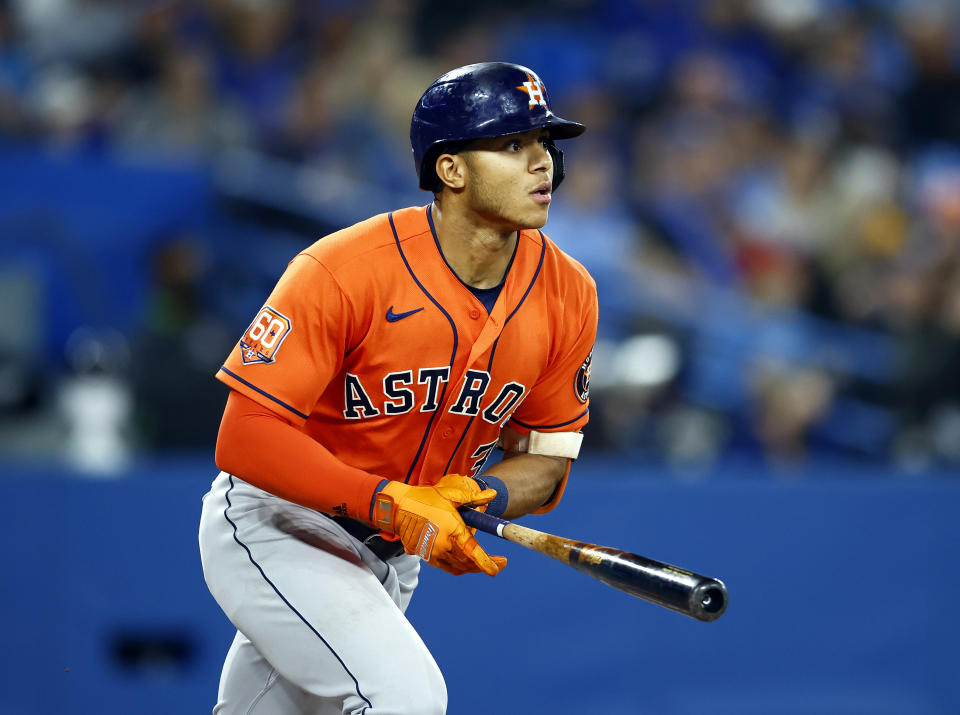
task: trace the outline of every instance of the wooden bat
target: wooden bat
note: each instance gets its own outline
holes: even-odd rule
[[[720,580],[700,575],[677,567],[613,548],[568,539],[522,526],[463,506],[459,511],[468,526],[500,537],[560,561],[614,588],[702,621],[714,621],[726,611],[728,599],[727,589]]]

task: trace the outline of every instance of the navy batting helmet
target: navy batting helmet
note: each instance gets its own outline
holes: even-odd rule
[[[560,118],[551,111],[546,88],[533,71],[520,65],[501,62],[485,62],[465,66],[448,72],[433,82],[422,95],[413,113],[411,125],[411,141],[420,189],[435,190],[441,188],[434,166],[437,156],[452,143],[519,133],[541,128],[549,130],[551,140],[576,137],[586,131],[583,125]],[[548,147],[554,160],[553,188],[557,188],[563,177],[562,152],[551,143]]]

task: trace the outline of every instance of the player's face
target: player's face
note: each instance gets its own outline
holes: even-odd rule
[[[469,173],[467,189],[471,209],[483,220],[506,231],[542,227],[546,222],[551,198],[553,171],[553,162],[547,147],[549,136],[545,130],[538,130],[501,137],[476,140],[463,154]]]

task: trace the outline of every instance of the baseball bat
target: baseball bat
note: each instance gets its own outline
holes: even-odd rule
[[[702,621],[714,621],[725,612],[728,600],[727,588],[719,579],[707,577],[674,566],[621,550],[590,543],[577,541],[525,527],[463,506],[459,511],[468,526],[500,537],[560,561],[612,587],[645,600]]]

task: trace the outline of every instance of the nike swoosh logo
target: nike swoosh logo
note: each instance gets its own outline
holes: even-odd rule
[[[393,306],[390,306],[386,314],[387,321],[392,322],[396,322],[423,310],[423,307],[401,313],[393,313]]]

